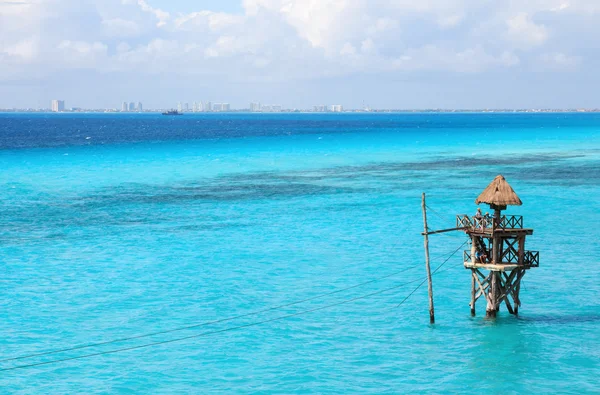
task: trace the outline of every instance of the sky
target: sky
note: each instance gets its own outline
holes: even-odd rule
[[[247,108],[252,101],[292,108],[308,108],[320,104],[340,104],[349,109],[362,107],[408,109],[441,108],[600,108],[600,0],[109,0],[0,0],[0,108],[48,108],[51,99],[65,99],[67,107],[120,108],[122,101],[142,101],[145,108],[170,108],[181,102],[208,101],[229,103],[235,108]]]

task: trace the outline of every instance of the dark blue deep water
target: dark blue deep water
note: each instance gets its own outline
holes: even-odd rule
[[[216,114],[169,117],[152,114],[0,114],[0,392],[22,394],[109,393],[451,393],[598,393],[600,372],[600,261],[600,114]],[[509,207],[508,214],[523,214],[526,227],[535,228],[526,248],[541,251],[541,266],[528,272],[523,281],[519,318],[502,309],[497,320],[486,320],[484,302],[479,301],[476,318],[469,315],[470,279],[457,249],[467,240],[461,232],[431,236],[432,266],[445,265],[433,276],[437,324],[428,325],[426,286],[398,306],[424,278],[420,193],[427,192],[431,228],[454,227],[456,214],[475,212],[474,200],[497,174],[503,174],[523,201],[523,207]]]

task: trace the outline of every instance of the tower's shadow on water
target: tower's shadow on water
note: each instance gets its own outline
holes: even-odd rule
[[[600,322],[600,315],[593,314],[591,315],[573,315],[551,316],[539,316],[517,317],[516,318],[517,321],[527,323],[529,322],[534,323],[559,324],[585,323],[590,322]]]
[[[547,315],[533,316],[524,316],[500,315],[496,318],[478,317],[471,317],[472,319],[477,321],[479,324],[487,326],[518,325],[538,324],[557,325],[588,323],[596,322],[600,322],[600,315],[596,314],[591,314],[587,315],[571,315],[551,316]]]

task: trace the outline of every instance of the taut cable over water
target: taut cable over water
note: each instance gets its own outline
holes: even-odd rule
[[[232,327],[161,341],[152,342],[134,346],[64,358],[8,367],[0,368],[0,372],[15,370],[58,363],[104,355],[117,353],[177,342],[242,329],[306,314],[342,305],[395,290],[420,281],[416,288],[411,291],[396,307],[400,307],[428,280],[417,279],[342,301],[282,316]],[[266,312],[276,310],[332,295],[387,279],[417,267],[417,264],[404,269],[375,279],[297,301],[235,316],[173,329],[89,344],[60,349],[3,359],[0,362],[6,362],[33,358],[95,347],[164,334],[211,325],[260,314]],[[450,254],[431,274],[435,274],[455,255],[458,250],[464,246],[465,242]]]

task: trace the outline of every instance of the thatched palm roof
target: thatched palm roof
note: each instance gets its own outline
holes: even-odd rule
[[[478,197],[475,202],[476,204],[485,203],[495,206],[522,205],[522,203],[520,199],[502,175],[498,175]]]

